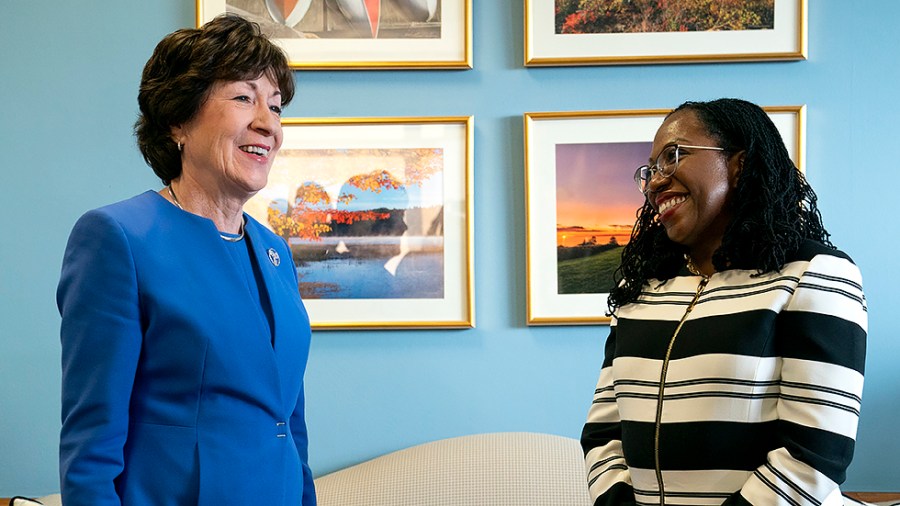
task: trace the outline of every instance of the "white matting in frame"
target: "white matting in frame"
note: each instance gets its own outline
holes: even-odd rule
[[[300,289],[314,329],[391,328],[474,328],[471,188],[473,117],[367,118],[284,118],[284,142],[270,172],[268,185],[247,203],[245,211],[288,241],[300,280]]]
[[[634,213],[644,202],[633,181],[635,167],[648,162],[650,144],[669,109],[651,110],[525,113],[526,249],[526,312],[528,325],[564,325],[607,324],[610,319],[606,316],[608,292],[592,293],[561,293],[560,260],[560,247],[564,246],[566,230],[577,229],[577,223],[561,223],[557,211],[561,208],[558,199],[562,185],[556,177],[560,170],[569,170],[557,164],[561,146],[638,146],[642,153],[638,156],[633,154],[625,166],[604,166],[598,159],[597,170],[616,174],[594,173],[572,185],[602,194],[603,189],[597,185],[613,176],[617,181],[615,187],[610,186],[617,200],[623,199],[631,205],[627,231],[622,231],[620,237],[629,236],[634,220]],[[805,163],[805,106],[763,107],[777,127],[796,166],[802,171]],[[585,228],[582,234],[586,245],[605,232]],[[601,210],[606,204],[602,201],[595,204]],[[618,246],[625,246],[620,238]]]
[[[298,69],[472,69],[472,0],[376,0],[370,3],[359,0],[299,0],[292,2],[273,0],[196,0],[196,25],[200,26],[220,14],[231,12],[258,23],[287,53],[290,67]]]
[[[597,33],[558,33],[556,14],[558,0],[525,0],[525,66],[601,65],[622,64],[795,60],[807,59],[807,11],[806,0],[783,0],[773,1],[772,9],[774,17],[771,28],[722,30]]]

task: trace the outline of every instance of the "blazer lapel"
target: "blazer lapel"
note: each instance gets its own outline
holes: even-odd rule
[[[294,383],[303,376],[308,354],[310,334],[308,316],[300,299],[294,265],[290,253],[281,238],[265,231],[259,223],[245,214],[247,222],[245,229],[251,241],[252,251],[263,278],[264,285],[272,311],[275,358],[283,389]]]

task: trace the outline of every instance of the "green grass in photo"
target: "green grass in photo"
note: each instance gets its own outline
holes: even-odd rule
[[[606,293],[610,292],[613,286],[613,273],[620,263],[622,247],[617,247],[583,258],[557,261],[558,289],[558,294],[577,294]]]

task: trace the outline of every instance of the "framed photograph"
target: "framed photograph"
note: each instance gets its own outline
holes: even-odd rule
[[[620,263],[621,250],[628,243],[637,212],[644,200],[633,179],[634,170],[647,162],[655,134],[669,110],[653,110],[525,113],[525,121],[527,321],[530,325],[606,324],[611,320],[607,316],[607,297],[613,286],[613,273]],[[763,107],[773,120],[782,136],[794,163],[803,171],[804,157],[805,106]]]
[[[297,69],[467,69],[472,68],[472,0],[196,0],[196,22],[198,27],[220,14],[231,12],[255,22],[287,52],[290,66]]]
[[[665,0],[600,1],[594,0],[525,0],[525,66],[603,65],[627,64],[750,61],[798,60],[807,58],[807,0],[742,0],[732,1],[688,0]]]
[[[299,280],[299,289],[315,329],[388,328],[474,328],[472,237],[472,156],[473,122],[472,116],[431,118],[323,118],[283,119],[284,141],[271,169],[267,186],[245,204],[245,211],[288,241]]]

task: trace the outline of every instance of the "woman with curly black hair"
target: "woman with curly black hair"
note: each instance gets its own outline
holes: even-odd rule
[[[646,198],[623,256],[608,303],[613,317],[601,374],[582,437],[589,487],[595,505],[642,504],[712,505],[717,504],[843,504],[839,488],[853,454],[863,380],[867,317],[860,273],[850,258],[832,245],[816,204],[816,195],[791,160],[775,125],[760,107],[739,99],[721,99],[709,102],[686,102],[669,114],[655,136],[649,164],[636,169],[635,181]]]

